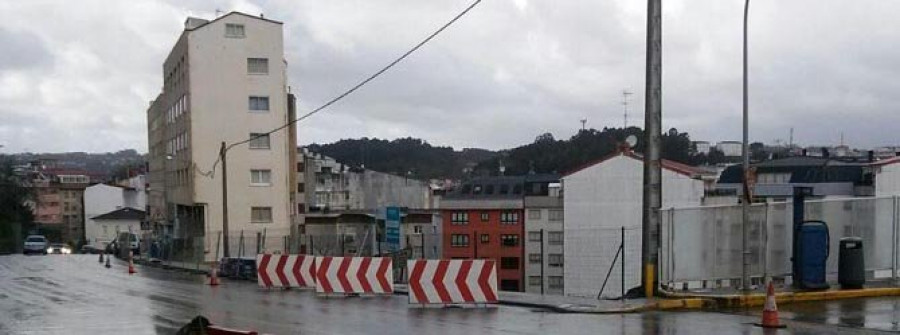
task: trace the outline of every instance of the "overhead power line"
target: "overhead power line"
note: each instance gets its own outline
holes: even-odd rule
[[[342,93],[338,95],[322,105],[301,116],[267,132],[256,135],[245,140],[230,144],[225,147],[225,152],[236,146],[247,143],[257,138],[266,136],[284,129],[298,122],[308,118],[316,114],[353,93],[402,61],[441,33],[469,12],[483,0],[476,0],[455,16],[450,20],[400,56],[374,73]],[[197,169],[202,175],[209,177],[214,176],[216,168],[221,161],[221,156],[218,157],[209,172],[204,172]]]

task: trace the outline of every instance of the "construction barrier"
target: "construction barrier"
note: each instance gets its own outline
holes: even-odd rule
[[[476,260],[409,260],[407,265],[410,272],[408,284],[410,292],[409,297],[409,304],[493,304],[498,303],[496,264],[494,260],[474,259]]]
[[[315,257],[306,255],[259,254],[257,257],[257,277],[259,285],[266,288],[311,288],[315,287]]]
[[[352,294],[391,294],[393,290],[393,275],[391,258],[385,257],[316,257],[317,270],[316,275],[316,289],[318,293],[331,294],[335,293]]]

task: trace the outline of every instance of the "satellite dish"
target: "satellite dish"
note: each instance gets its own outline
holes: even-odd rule
[[[638,140],[636,136],[634,135],[630,135],[626,138],[625,142],[629,145],[628,146],[632,148],[635,147],[638,142]]]

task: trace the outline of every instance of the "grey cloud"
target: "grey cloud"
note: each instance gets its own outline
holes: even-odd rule
[[[5,101],[0,91],[0,120],[9,120],[9,110],[33,111],[29,117],[15,120],[20,128],[49,134],[37,137],[0,127],[0,136],[18,141],[5,150],[114,150],[131,147],[146,151],[145,108],[161,86],[160,63],[177,38],[185,15],[211,17],[215,9],[260,12],[284,23],[286,58],[289,64],[289,83],[300,100],[301,113],[321,105],[393,59],[462,9],[468,2],[398,1],[243,1],[239,0],[129,3],[96,0],[77,4],[0,4],[0,40],[43,41],[43,45],[25,43],[30,57],[3,62],[0,67],[40,71],[45,74],[10,78],[5,82],[26,82],[46,89],[18,90]],[[638,1],[486,1],[411,57],[349,97],[300,125],[300,143],[336,141],[341,138],[415,136],[436,144],[497,149],[523,144],[546,130],[565,138],[580,128],[579,119],[588,118],[590,127],[622,126],[621,90],[630,89],[630,124],[642,125],[643,108],[645,3]],[[890,125],[900,123],[899,98],[900,50],[892,43],[900,38],[894,16],[900,9],[900,3],[881,0],[800,0],[788,2],[760,0],[751,5],[750,55],[751,139],[769,142],[786,138],[790,127],[795,127],[795,138],[803,144],[836,144],[841,131],[853,146],[891,145],[900,142]],[[699,0],[664,4],[663,126],[690,132],[693,138],[713,141],[738,139],[741,127],[741,1]],[[45,14],[59,25],[34,25],[26,18]],[[120,126],[92,129],[115,118]],[[88,23],[75,25],[66,17],[75,15]],[[18,16],[4,16],[4,9],[17,9]],[[62,92],[45,88],[73,87]],[[66,7],[50,12],[44,6]]]
[[[20,70],[37,68],[51,64],[52,57],[49,51],[40,37],[26,30],[18,31],[11,31],[0,26],[0,43],[3,47],[3,52],[0,52],[0,71],[13,69]]]

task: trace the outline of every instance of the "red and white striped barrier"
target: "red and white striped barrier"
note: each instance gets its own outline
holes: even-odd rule
[[[477,304],[489,304],[498,303],[496,264],[494,260],[487,260],[477,259],[475,260],[409,260],[407,269],[411,269],[409,277],[409,303],[414,304],[460,304],[464,303]]]
[[[316,275],[316,289],[318,293],[333,294],[331,293],[358,294],[391,294],[393,290],[393,280],[392,259],[387,257],[316,257],[317,270]]]
[[[261,287],[272,288],[310,288],[315,287],[315,257],[306,255],[289,255],[267,254],[258,254],[256,259],[258,282]]]

